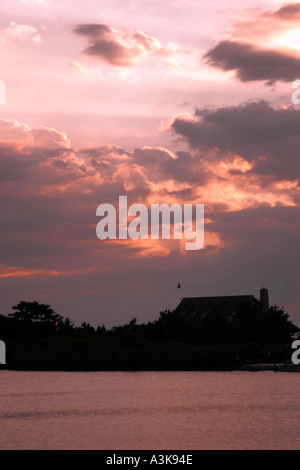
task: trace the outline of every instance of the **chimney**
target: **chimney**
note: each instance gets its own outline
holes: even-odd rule
[[[261,308],[263,313],[267,312],[269,309],[269,300],[268,291],[266,288],[262,288],[260,291],[260,298]]]

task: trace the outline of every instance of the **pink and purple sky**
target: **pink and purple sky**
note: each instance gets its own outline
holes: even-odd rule
[[[0,0],[0,79],[6,83],[6,105],[0,105],[1,216],[1,312],[6,315],[19,300],[37,301],[49,304],[60,314],[79,324],[83,322],[110,327],[136,318],[139,323],[157,319],[161,310],[176,308],[181,297],[246,294],[258,296],[261,287],[268,287],[271,304],[283,305],[295,323],[300,326],[299,262],[300,258],[300,106],[291,103],[292,83],[300,77],[300,3],[283,3],[278,1],[152,0],[85,0]],[[187,252],[181,240],[156,240],[100,241],[96,236],[96,207],[103,203],[117,204],[119,195],[127,195],[130,203],[201,203],[205,205],[205,244],[203,250]],[[183,285],[180,291],[176,289],[178,281]]]

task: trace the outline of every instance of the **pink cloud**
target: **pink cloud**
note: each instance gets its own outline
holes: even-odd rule
[[[77,26],[73,31],[76,35],[85,36],[88,40],[88,45],[84,51],[86,55],[100,58],[112,65],[122,67],[127,67],[144,58],[152,56],[160,55],[168,61],[177,52],[177,48],[174,44],[170,44],[166,47],[162,46],[158,39],[148,35],[141,31],[121,31],[102,24],[83,24]]]
[[[36,27],[29,25],[23,24],[19,24],[11,20],[9,27],[0,30],[0,36],[3,40],[5,42],[9,40],[15,40],[22,41],[30,40],[35,43],[39,43],[41,41],[41,37]]]

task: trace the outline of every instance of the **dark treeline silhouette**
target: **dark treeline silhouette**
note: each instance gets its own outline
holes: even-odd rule
[[[12,308],[13,312],[5,316],[0,314],[0,339],[5,341],[7,350],[7,368],[14,370],[102,370],[106,371],[119,370],[129,371],[146,370],[230,370],[249,363],[269,363],[289,361],[291,356],[291,342],[299,336],[300,329],[293,324],[284,309],[276,306],[269,308],[267,312],[262,313],[260,309],[250,305],[242,305],[233,317],[229,319],[215,311],[199,324],[191,323],[178,313],[169,311],[161,312],[157,320],[143,324],[137,324],[136,317],[126,324],[107,329],[103,326],[94,327],[87,323],[77,327],[69,319],[56,314],[50,306],[36,302],[26,302],[22,301]]]

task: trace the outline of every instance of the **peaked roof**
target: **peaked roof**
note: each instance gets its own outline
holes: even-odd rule
[[[205,297],[183,298],[175,310],[175,312],[183,315],[185,314],[194,315],[207,313],[210,311],[217,309],[225,314],[228,313],[228,314],[232,313],[242,304],[250,302],[259,303],[259,301],[252,295],[240,295],[236,296]]]

